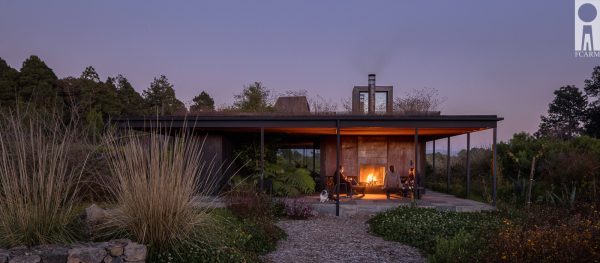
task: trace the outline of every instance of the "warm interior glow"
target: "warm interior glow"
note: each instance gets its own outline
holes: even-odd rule
[[[360,175],[359,182],[365,183],[369,185],[383,185],[383,181],[385,174],[385,166],[373,165],[361,165],[360,168]]]
[[[367,177],[367,183],[372,183],[377,180],[376,179],[373,175],[374,174],[369,174]]]

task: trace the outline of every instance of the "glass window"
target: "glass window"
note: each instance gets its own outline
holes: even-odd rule
[[[360,103],[359,108],[363,114],[368,112],[368,92],[360,92],[359,95],[359,103]]]
[[[375,97],[375,111],[379,113],[385,113],[387,110],[387,92],[376,92]]]

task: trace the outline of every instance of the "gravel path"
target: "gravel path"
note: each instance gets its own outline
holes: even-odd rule
[[[309,220],[284,220],[277,223],[288,235],[287,240],[281,240],[278,244],[277,250],[267,255],[263,259],[267,262],[279,263],[298,262],[358,262],[362,263],[369,262],[425,262],[425,260],[416,248],[408,246],[395,242],[386,241],[367,232],[366,216],[361,216],[337,218],[330,216],[320,216]]]

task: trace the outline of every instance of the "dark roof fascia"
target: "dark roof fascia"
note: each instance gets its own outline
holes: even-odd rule
[[[123,128],[151,128],[160,123],[160,127],[182,128],[186,127],[207,128],[322,128],[336,128],[338,120],[341,128],[360,127],[431,128],[492,128],[497,127],[497,122],[504,119],[495,115],[449,115],[427,116],[397,116],[375,115],[321,115],[299,116],[257,115],[250,116],[218,115],[207,115],[205,116],[172,116],[150,117],[133,117],[112,119],[112,122]]]

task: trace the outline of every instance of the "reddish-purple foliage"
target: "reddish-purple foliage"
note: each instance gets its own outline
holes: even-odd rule
[[[313,210],[311,206],[305,202],[298,199],[288,199],[284,201],[285,206],[284,213],[286,217],[293,219],[297,219],[304,220],[314,216]]]

